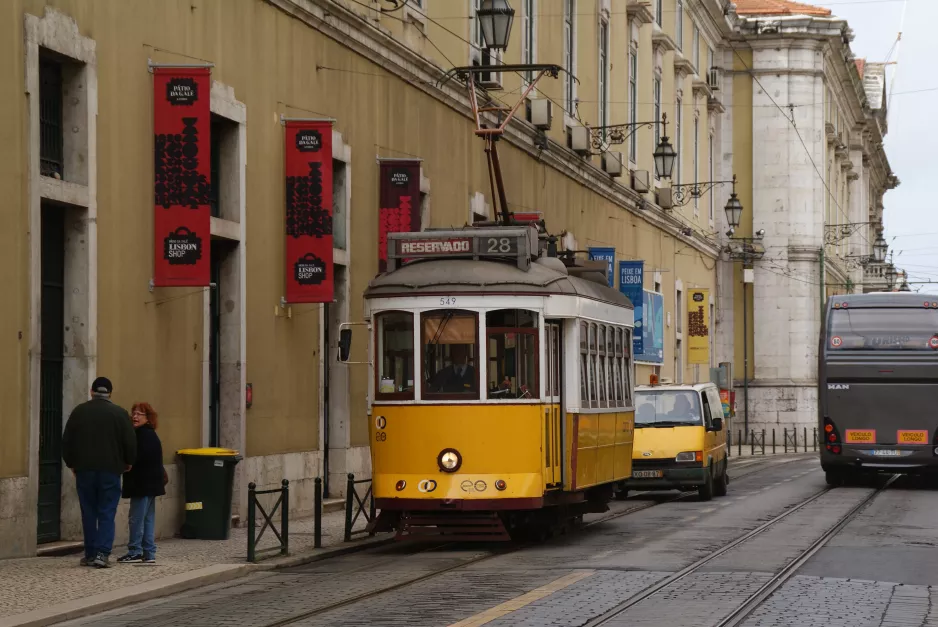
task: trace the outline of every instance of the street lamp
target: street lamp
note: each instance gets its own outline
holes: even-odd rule
[[[881,233],[875,241],[873,245],[873,258],[875,262],[880,263],[884,261],[887,248],[887,244]]]
[[[485,45],[488,49],[499,50],[505,50],[508,45],[513,19],[515,13],[506,0],[482,0],[481,7],[476,11]]]
[[[888,287],[891,291],[894,288],[898,273],[893,265],[887,267],[885,273],[885,277]]]
[[[662,114],[662,122],[663,128],[662,135],[653,155],[656,173],[659,178],[671,178],[677,155],[667,136],[666,125],[667,114]]]
[[[733,191],[724,209],[725,211],[727,221],[731,229],[734,230],[739,226],[743,207],[738,197],[737,193]]]

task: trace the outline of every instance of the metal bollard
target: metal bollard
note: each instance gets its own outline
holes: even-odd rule
[[[783,450],[786,455],[788,452],[788,445],[787,428],[784,428],[783,433]]]
[[[256,484],[252,482],[249,485],[248,510],[248,518],[247,522],[248,530],[248,551],[247,560],[252,563],[256,561],[255,556],[256,530],[256,523],[255,519],[256,513],[255,509],[256,503]]]
[[[742,431],[738,429],[738,440],[737,444],[738,450],[738,456],[741,456],[742,442]]]
[[[807,452],[807,446],[808,442],[807,435],[807,429],[805,426],[803,430],[804,438],[803,442],[804,452]]]
[[[774,427],[772,430],[772,437],[773,435],[772,442],[772,455],[776,454],[776,433]]]
[[[289,548],[289,481],[283,478],[282,483],[281,522],[281,533],[282,539],[281,554],[287,555]]]
[[[818,444],[817,427],[813,427],[813,451],[817,451]]]
[[[761,445],[761,452],[764,457],[765,454],[765,444],[766,430],[764,429],[762,430]]]
[[[750,439],[751,453],[754,457],[755,451],[755,449],[754,430],[751,430],[749,436],[750,434]]]
[[[353,473],[348,473],[347,478],[346,516],[345,534],[344,541],[348,542],[351,541],[352,511],[354,506],[354,494],[355,490],[354,475]]]
[[[321,548],[322,544],[322,477],[316,477],[314,481],[314,548]]]

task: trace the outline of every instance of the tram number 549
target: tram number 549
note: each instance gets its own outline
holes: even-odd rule
[[[499,238],[491,237],[493,238],[487,238],[487,247],[486,252],[490,253],[499,254],[497,253],[505,254],[517,252],[517,239],[505,237]]]

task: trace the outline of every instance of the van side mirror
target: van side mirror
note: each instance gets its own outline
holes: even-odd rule
[[[723,422],[723,418],[717,417],[712,419],[712,431],[719,432],[723,430],[724,426]]]
[[[341,329],[340,332],[338,347],[338,361],[345,362],[349,360],[350,354],[352,335],[352,329]]]

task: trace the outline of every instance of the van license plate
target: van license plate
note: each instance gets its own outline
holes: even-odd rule
[[[645,470],[643,471],[633,471],[632,475],[634,479],[635,478],[659,478],[663,476],[662,471],[658,470]]]
[[[871,452],[873,456],[881,456],[885,457],[894,456],[900,456],[901,454],[899,450],[882,450],[876,449],[878,450],[872,450]]]

